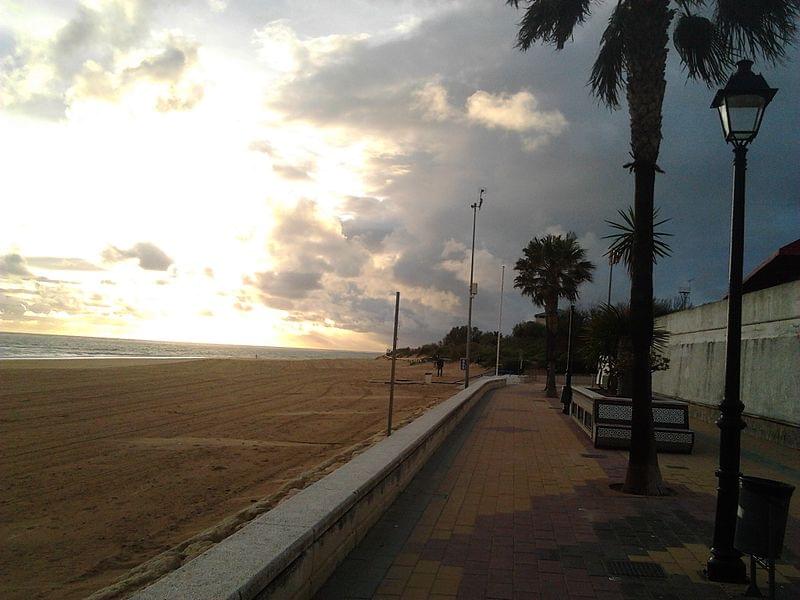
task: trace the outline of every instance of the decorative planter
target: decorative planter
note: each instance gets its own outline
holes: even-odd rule
[[[570,414],[583,431],[593,440],[595,447],[628,449],[630,445],[632,405],[631,398],[605,396],[583,386],[573,386],[573,395]],[[653,400],[653,412],[657,450],[663,452],[691,453],[694,441],[694,433],[689,427],[688,403],[672,400]]]

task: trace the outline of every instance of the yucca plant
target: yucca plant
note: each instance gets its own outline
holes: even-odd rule
[[[603,237],[612,240],[607,252],[603,255],[620,259],[630,271],[632,263],[632,256],[634,237],[634,225],[636,221],[633,207],[628,207],[627,211],[617,210],[622,221],[604,221],[617,232]],[[659,259],[672,255],[671,248],[663,238],[673,236],[673,234],[656,229],[671,219],[656,220],[661,209],[655,208],[653,214],[653,250],[652,261],[655,265]]]
[[[593,94],[610,108],[617,109],[624,91],[630,118],[630,144],[632,161],[625,165],[634,173],[634,233],[630,251],[632,346],[633,356],[632,437],[624,490],[632,493],[657,495],[665,492],[657,459],[652,412],[651,374],[649,364],[653,322],[653,282],[652,278],[654,189],[656,173],[661,171],[657,164],[662,136],[662,106],[666,88],[665,71],[670,36],[689,78],[702,81],[710,86],[722,82],[735,61],[747,57],[773,63],[785,58],[785,48],[796,39],[800,0],[618,0],[610,15],[589,80]],[[505,0],[509,6],[524,8],[517,35],[517,45],[523,52],[536,43],[550,44],[561,50],[571,38],[576,27],[584,23],[601,0]]]
[[[631,370],[633,362],[631,341],[633,333],[630,306],[625,304],[615,306],[604,304],[592,310],[580,338],[581,353],[589,364],[598,364],[602,359],[608,365],[610,378],[607,389],[621,396],[628,397],[631,393]],[[670,335],[666,330],[660,327],[653,327],[653,341],[650,353],[650,372],[665,370],[669,365],[669,359],[663,355]]]

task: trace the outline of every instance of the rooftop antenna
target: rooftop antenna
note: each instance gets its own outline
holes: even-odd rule
[[[688,303],[689,298],[691,291],[691,289],[689,285],[679,287],[679,294],[681,297],[681,310],[685,309]]]

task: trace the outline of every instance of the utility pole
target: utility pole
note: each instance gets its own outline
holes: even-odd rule
[[[612,286],[613,270],[614,265],[618,263],[620,259],[620,257],[617,253],[613,252],[609,252],[609,265],[610,269],[609,274],[609,279],[607,300],[607,304],[610,305],[611,303]]]
[[[395,380],[398,327],[400,292],[396,291],[396,300],[394,320],[394,327],[392,353],[391,372],[390,382],[389,403],[387,427],[387,436],[390,436],[392,432],[392,418]]]
[[[497,339],[496,362],[495,376],[499,375],[500,346],[501,340],[502,314],[503,300],[504,278],[505,265],[501,265],[501,276],[500,299],[499,313],[498,326]]]
[[[485,189],[481,187],[479,195],[479,200],[470,206],[473,210],[473,219],[471,257],[468,309],[467,340],[466,353],[465,388],[469,387],[470,369],[471,326],[473,299],[476,293],[476,290],[473,283],[476,224],[477,212],[482,206]]]

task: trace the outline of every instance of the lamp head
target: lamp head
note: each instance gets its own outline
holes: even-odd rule
[[[725,140],[730,143],[741,146],[747,144],[755,138],[758,133],[766,106],[771,102],[778,90],[769,86],[762,75],[753,73],[751,69],[753,63],[749,60],[740,60],[737,64],[737,70],[729,79],[725,87],[719,90],[714,97],[711,107],[718,110]]]

